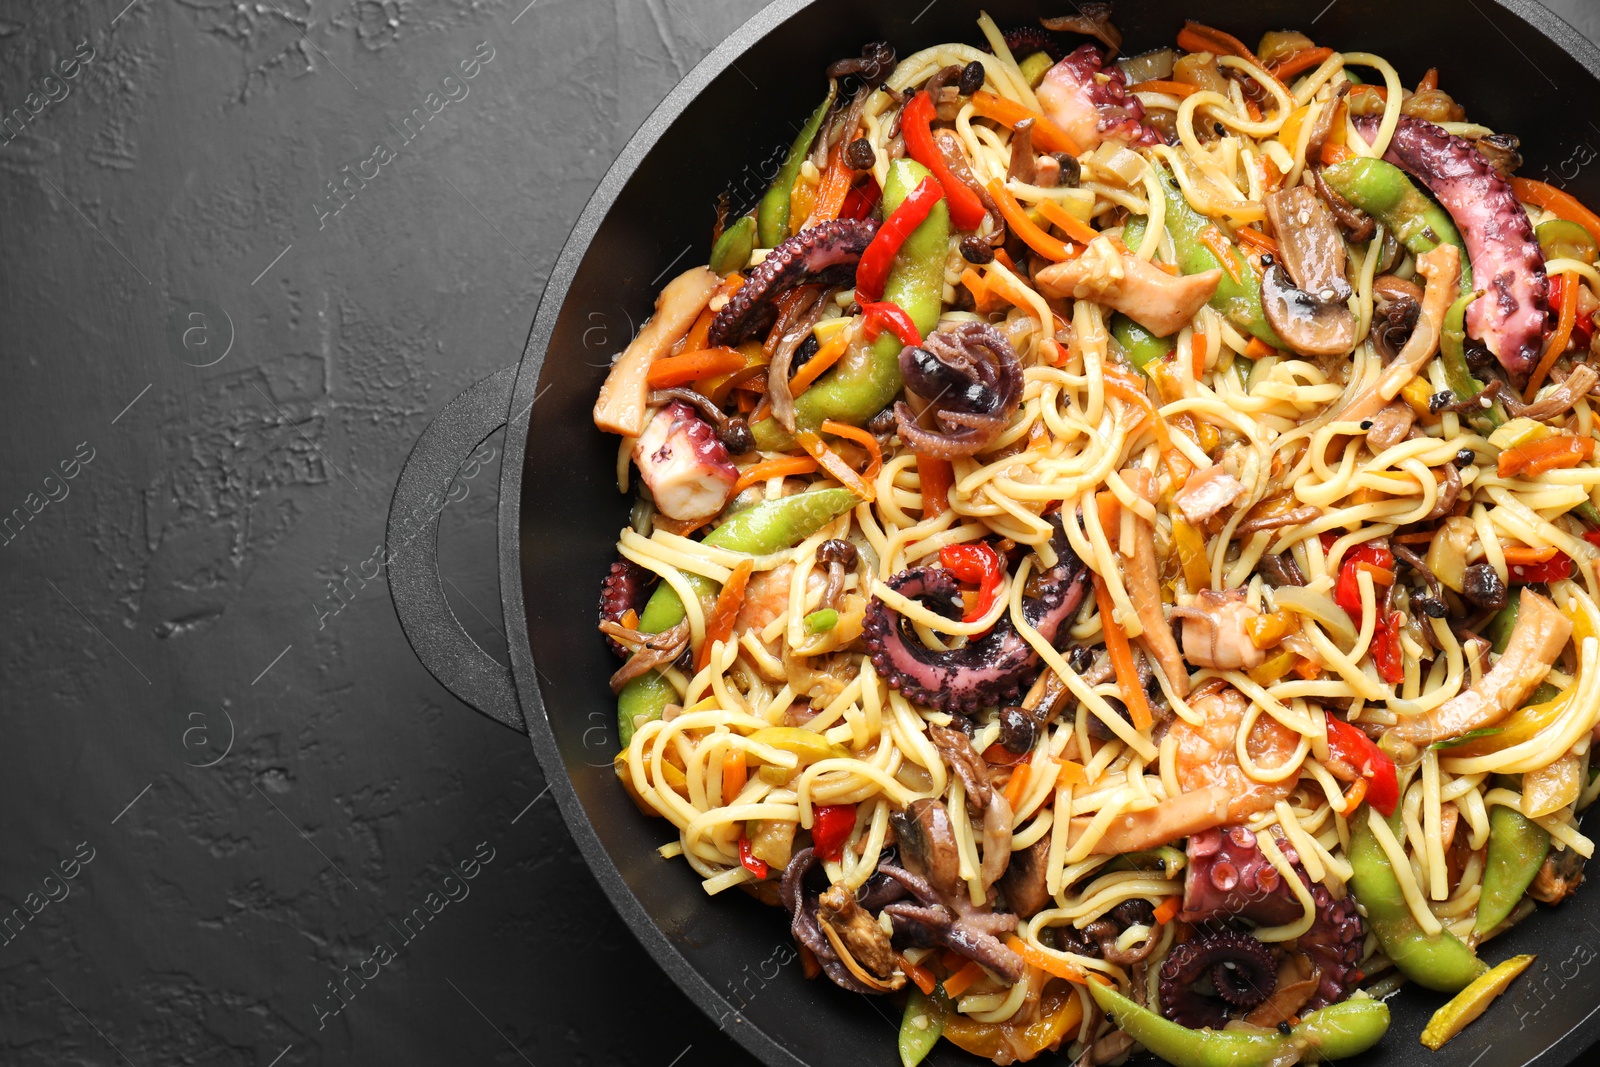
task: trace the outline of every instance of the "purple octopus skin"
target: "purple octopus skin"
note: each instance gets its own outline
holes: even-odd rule
[[[1103,52],[1095,44],[1083,44],[1057,65],[1070,73],[1076,82],[1086,88],[1089,99],[1099,116],[1098,131],[1102,137],[1121,140],[1133,147],[1148,147],[1166,143],[1160,132],[1144,122],[1146,112],[1141,102],[1127,92],[1127,77],[1122,68],[1114,64],[1107,69]]]
[[[1271,926],[1289,922],[1302,914],[1302,907],[1291,886],[1282,878],[1260,850],[1255,834],[1244,826],[1210,829],[1190,837],[1181,920],[1202,925],[1237,918]],[[1359,965],[1366,930],[1351,896],[1335,901],[1325,886],[1313,883],[1300,865],[1294,848],[1279,838],[1277,846],[1311,893],[1316,917],[1311,928],[1299,938],[1297,947],[1309,956],[1320,972],[1319,987],[1305,1007],[1309,1010],[1342,1000],[1361,978]]]
[[[1054,34],[1040,27],[1023,26],[1003,31],[1003,41],[1014,57],[1020,60],[1035,52],[1044,51],[1053,62],[1059,62],[1064,57],[1064,49]]]
[[[599,605],[599,613],[601,622],[619,622],[628,610],[641,611],[646,601],[652,576],[648,570],[629,560],[620,557],[610,565],[607,576],[603,579]],[[608,647],[621,658],[627,659],[632,653],[612,638],[605,637]]]
[[[903,400],[894,407],[897,429],[903,442],[917,453],[943,459],[974,454],[989,445],[1002,431],[1021,400],[1024,383],[1022,368],[1014,350],[1001,332],[987,323],[967,322],[928,334],[922,345],[903,347],[898,362],[908,389],[930,400],[933,419],[940,425],[940,433],[927,430]]]
[[[810,227],[780,243],[751,271],[745,283],[714,316],[707,335],[709,346],[732,346],[770,326],[777,314],[776,298],[799,285],[811,283],[836,284],[852,280],[857,262],[878,231],[878,222],[871,218],[858,220],[835,219]]]
[[[967,714],[1014,699],[1037,672],[1040,657],[1003,614],[989,634],[953,651],[931,651],[906,634],[900,614],[875,597],[869,606],[863,628],[868,652],[877,671],[910,701],[946,712]],[[1057,565],[1039,576],[1040,598],[1023,597],[1023,612],[1028,621],[1053,645],[1058,632],[1083,602],[1089,570],[1072,551],[1059,529],[1052,543],[1059,557]],[[961,602],[956,578],[943,568],[913,568],[892,577],[888,585],[909,598],[928,598],[932,610],[958,618]]]
[[[1173,948],[1161,966],[1158,977],[1162,1015],[1184,1027],[1221,1029],[1227,1023],[1229,1008],[1244,1012],[1263,1003],[1276,987],[1276,965],[1267,946],[1249,934],[1231,929],[1200,935]],[[1194,986],[1208,974],[1218,997],[1203,996]]]
[[[1402,116],[1384,157],[1424,183],[1459,227],[1469,255],[1476,285],[1486,295],[1470,304],[1465,318],[1469,334],[1485,342],[1506,369],[1513,374],[1526,373],[1540,356],[1549,308],[1549,284],[1543,256],[1528,218],[1509,183],[1470,142],[1423,120]],[[1356,124],[1369,140],[1379,127],[1377,116],[1367,116]]]

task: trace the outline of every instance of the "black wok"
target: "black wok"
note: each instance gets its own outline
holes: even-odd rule
[[[593,630],[597,589],[629,505],[615,490],[616,442],[593,429],[589,410],[608,363],[648,314],[659,285],[674,272],[706,258],[716,196],[727,189],[740,210],[759,196],[799,121],[821,97],[823,67],[871,39],[886,38],[904,55],[943,39],[977,42],[977,5],[951,0],[867,4],[857,0],[781,0],[736,31],[691,72],[632,138],[583,212],[552,273],[521,360],[458,396],[422,435],[397,486],[389,521],[390,585],[404,629],[422,661],[452,692],[483,713],[528,735],[573,836],[614,906],[661,966],[699,1006],[767,1064],[887,1067],[895,1062],[896,1009],[801,977],[782,914],[735,892],[709,899],[686,864],[661,860],[653,850],[671,837],[667,823],[640,816],[611,773],[617,739],[613,701],[604,681],[614,665]],[[1248,5],[1217,0],[1123,0],[1116,15],[1132,52],[1171,43],[1186,16],[1216,25],[1251,41],[1267,28],[1300,28],[1333,47],[1380,52],[1413,84],[1430,65],[1477,120],[1522,137],[1526,175],[1563,185],[1592,204],[1600,203],[1600,125],[1600,51],[1543,8],[1526,0],[1263,0]],[[1422,1051],[1416,1036],[1441,997],[1410,988],[1393,1000],[1394,1025],[1381,1047],[1360,1059],[1363,1065],[1428,1062],[1443,1067],[1489,1067],[1574,1061],[1600,1034],[1600,890],[1590,888],[1555,912],[1542,912],[1487,949],[1490,959],[1532,951],[1540,960],[1487,1015],[1438,1054]],[[500,425],[508,425],[498,518],[502,600],[512,665],[509,672],[472,644],[446,605],[437,571],[437,511],[459,461]],[[1072,7],[990,0],[985,5],[1003,27]],[[974,1062],[946,1044],[930,1063]]]

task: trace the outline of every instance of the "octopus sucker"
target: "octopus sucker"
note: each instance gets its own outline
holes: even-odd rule
[[[1443,206],[1460,229],[1482,297],[1468,307],[1466,319],[1469,335],[1484,341],[1505,368],[1514,375],[1527,372],[1540,356],[1549,310],[1549,282],[1542,253],[1529,220],[1511,185],[1470,142],[1430,122],[1402,115],[1384,157],[1420,180]],[[1372,138],[1378,127],[1378,117],[1369,115],[1356,123],[1365,137]]]
[[[771,325],[777,314],[776,298],[803,284],[843,284],[853,280],[856,264],[878,230],[879,223],[873,218],[857,220],[835,219],[810,227],[778,244],[750,273],[745,283],[714,316],[706,339],[711,346],[734,345]]]
[[[619,556],[610,566],[602,582],[599,604],[600,622],[619,623],[629,610],[641,611],[648,597],[654,576],[640,565]],[[605,639],[609,648],[621,658],[627,659],[631,652],[608,635]]]

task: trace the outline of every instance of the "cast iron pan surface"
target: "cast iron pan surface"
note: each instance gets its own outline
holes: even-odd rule
[[[672,838],[668,824],[640,816],[610,770],[617,743],[613,701],[603,681],[615,666],[592,629],[597,592],[629,505],[615,488],[616,441],[594,430],[589,412],[608,363],[648,315],[655,295],[668,276],[706,257],[716,195],[727,190],[740,210],[760,195],[780,153],[824,90],[823,67],[873,39],[889,39],[902,57],[939,40],[978,42],[976,5],[950,0],[905,4],[782,0],[740,29],[695,68],[638,132],[590,201],[555,269],[531,332],[512,401],[501,502],[501,587],[517,697],[567,823],[611,901],[663,968],[713,1018],[767,1064],[884,1067],[894,1062],[898,1010],[889,1000],[859,997],[801,976],[783,914],[734,891],[709,899],[686,863],[660,860],[654,849]],[[1216,25],[1252,42],[1267,28],[1302,28],[1323,45],[1380,53],[1413,85],[1430,65],[1476,120],[1521,137],[1527,176],[1560,182],[1591,204],[1600,203],[1600,173],[1571,164],[1599,111],[1600,51],[1548,12],[1527,0],[1338,0],[1328,5],[1272,0],[1246,5],[1208,0],[1153,0],[1117,5],[1129,53],[1170,44],[1186,17]],[[1544,910],[1484,950],[1491,962],[1525,951],[1540,959],[1486,1015],[1439,1053],[1425,1053],[1416,1035],[1444,998],[1413,988],[1390,1000],[1394,1022],[1382,1046],[1356,1061],[1368,1067],[1404,1063],[1470,1067],[1572,1062],[1600,1032],[1600,891],[1591,886],[1555,912]],[[1055,12],[1027,2],[986,3],[1002,28]],[[513,721],[509,679],[500,681],[497,719]],[[930,1064],[975,1062],[942,1043]]]

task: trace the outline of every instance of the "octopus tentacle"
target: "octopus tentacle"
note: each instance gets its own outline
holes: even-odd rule
[[[1052,61],[1059,62],[1064,56],[1064,49],[1054,33],[1039,27],[1021,26],[1005,30],[1002,35],[1005,45],[1019,61],[1032,53],[1042,51],[1049,55]]]
[[[1221,1028],[1227,1023],[1229,1007],[1244,1011],[1263,1003],[1276,987],[1276,966],[1267,946],[1246,932],[1224,930],[1192,939],[1173,948],[1162,965],[1158,978],[1162,1013],[1171,1020],[1189,1028]],[[1203,977],[1209,977],[1218,997],[1207,997],[1194,987]]]
[[[1271,926],[1288,922],[1303,914],[1295,891],[1260,850],[1255,834],[1243,826],[1210,829],[1188,838],[1189,863],[1180,918],[1189,923],[1206,923],[1237,918]],[[1310,929],[1298,939],[1297,947],[1309,956],[1320,972],[1319,986],[1306,1007],[1310,1009],[1339,1001],[1361,980],[1360,961],[1365,929],[1352,897],[1335,900],[1325,886],[1313,883],[1299,864],[1297,853],[1286,841],[1275,839],[1280,850],[1311,895],[1316,916]]]
[[[901,615],[875,597],[868,609],[864,629],[868,651],[877,671],[912,702],[950,712],[968,713],[1013,699],[1037,672],[1040,657],[1004,614],[989,633],[957,649],[934,652],[907,635]],[[1052,644],[1063,625],[1078,609],[1086,591],[1088,570],[1071,550],[1059,528],[1053,543],[1060,558],[1056,566],[1039,575],[1040,596],[1022,599],[1026,619]],[[890,578],[889,587],[907,597],[927,600],[931,609],[955,618],[959,613],[960,597],[955,578],[942,568],[913,568]]]
[[[1433,123],[1402,115],[1384,158],[1419,179],[1446,209],[1462,232],[1478,287],[1486,293],[1467,308],[1468,333],[1485,342],[1506,369],[1516,375],[1528,371],[1540,355],[1549,309],[1549,280],[1533,229],[1510,184],[1471,143]],[[1358,121],[1358,128],[1370,139],[1377,130],[1378,118],[1370,115]]]
[[[711,346],[733,345],[771,325],[776,315],[776,299],[785,292],[807,283],[838,284],[851,280],[860,257],[877,232],[879,223],[871,218],[858,220],[834,219],[806,229],[777,245],[750,274],[746,282],[713,317],[706,339]]]
[[[600,622],[618,623],[628,610],[641,611],[646,601],[653,576],[648,570],[629,560],[619,557],[610,567],[602,583],[599,605]],[[627,659],[632,653],[609,635],[605,639],[609,648],[622,659]]]

